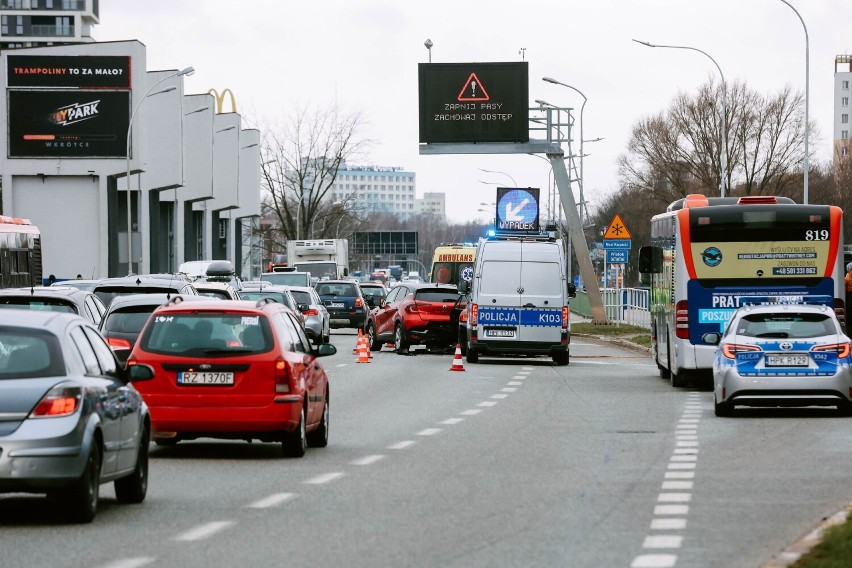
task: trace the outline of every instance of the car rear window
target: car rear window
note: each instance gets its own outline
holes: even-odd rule
[[[60,299],[40,298],[0,297],[0,309],[25,309],[37,311],[47,311],[77,314],[78,312],[76,306],[72,303]]]
[[[115,311],[109,314],[103,324],[102,331],[121,333],[133,333],[137,334],[142,330],[150,315],[158,306],[151,305],[147,306],[135,306]]]
[[[740,321],[737,327],[737,334],[745,336],[760,338],[805,338],[836,334],[837,329],[833,319],[829,315],[814,313],[791,313],[787,314],[753,314],[744,316]]]
[[[114,297],[135,294],[177,294],[182,291],[171,287],[141,286],[132,288],[124,287],[97,287],[94,292],[105,305],[109,306]],[[188,293],[184,289],[182,293]]]
[[[335,283],[331,284],[327,283],[319,283],[316,288],[319,295],[324,296],[333,296],[354,297],[358,297],[357,287],[355,284],[339,283]]]
[[[447,303],[451,302],[456,303],[461,297],[461,295],[454,291],[448,290],[424,289],[419,289],[414,292],[414,301],[435,302]]]
[[[203,313],[181,314],[170,313],[161,315],[154,315],[140,340],[140,346],[143,351],[168,355],[187,356],[228,357],[268,352],[273,348],[273,338],[268,319],[264,315],[252,313]]]
[[[291,291],[294,298],[298,304],[311,305],[313,301],[310,293],[301,291],[295,291]]]
[[[25,328],[6,326],[0,326],[0,380],[41,377],[61,376],[65,374],[65,367],[58,339],[52,334],[45,331]]]
[[[383,298],[387,296],[387,290],[382,286],[362,286],[361,289],[363,296],[369,296],[379,298]]]
[[[242,300],[256,301],[267,298],[273,299],[275,301],[293,309],[295,308],[287,295],[281,292],[247,292],[243,291],[240,296]]]

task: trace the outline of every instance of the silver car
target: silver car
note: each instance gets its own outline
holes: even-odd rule
[[[126,371],[119,366],[110,348],[95,327],[79,316],[65,313],[9,310],[0,312],[0,472],[0,493],[44,493],[60,502],[62,509],[73,522],[91,522],[97,512],[100,484],[114,481],[116,500],[126,503],[141,503],[146,496],[148,480],[148,450],[150,435],[150,418],[147,406],[131,381],[152,379],[154,372],[150,366],[134,365]]]
[[[843,332],[832,308],[826,305],[776,304],[741,306],[734,314],[720,338],[713,365],[715,414],[719,416],[730,415],[735,406],[837,406],[842,413],[849,414],[852,408],[852,340]],[[704,338],[712,343],[717,338]]]
[[[327,311],[314,287],[290,286],[291,292],[297,302],[299,308],[305,319],[305,329],[309,337],[317,344],[328,343],[330,339],[330,323],[328,311]]]

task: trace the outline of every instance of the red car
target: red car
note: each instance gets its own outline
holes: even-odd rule
[[[459,316],[464,307],[464,298],[454,285],[404,282],[393,287],[382,303],[371,311],[367,327],[367,333],[371,350],[378,351],[384,343],[393,341],[396,353],[406,354],[411,345],[425,345],[428,349],[452,347],[458,340],[458,326]]]
[[[217,300],[182,302],[176,298],[153,312],[128,358],[128,365],[147,364],[154,368],[155,377],[140,390],[150,409],[153,439],[159,445],[173,445],[179,441],[204,437],[281,442],[284,455],[299,457],[304,456],[307,446],[324,447],[328,444],[329,412],[329,386],[327,374],[318,358],[336,353],[335,347],[329,343],[313,347],[295,315],[283,304],[267,299],[256,301]]]

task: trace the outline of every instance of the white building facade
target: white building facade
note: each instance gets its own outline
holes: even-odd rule
[[[852,131],[850,99],[852,91],[849,86],[852,81],[852,55],[838,55],[835,59],[834,84],[834,114],[833,137],[836,156],[849,156],[852,145],[850,135]]]

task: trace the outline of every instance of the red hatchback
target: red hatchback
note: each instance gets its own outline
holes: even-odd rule
[[[445,348],[453,346],[458,340],[458,326],[459,316],[464,307],[463,297],[454,285],[432,284],[404,282],[392,288],[382,303],[371,311],[370,318],[367,325],[367,333],[371,349],[375,351],[380,349],[385,342],[393,341],[397,353],[407,353],[410,345],[424,345],[428,348]]]
[[[289,308],[273,300],[263,299],[256,302],[223,300],[180,302],[178,296],[152,313],[128,360],[128,365],[147,364],[155,369],[155,377],[139,389],[150,409],[154,441],[159,445],[173,445],[179,441],[204,437],[281,442],[284,455],[302,457],[307,446],[324,447],[328,444],[329,412],[329,387],[327,374],[318,358],[336,353],[335,347],[329,343],[313,347],[296,317]]]

